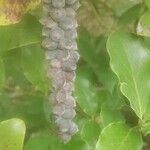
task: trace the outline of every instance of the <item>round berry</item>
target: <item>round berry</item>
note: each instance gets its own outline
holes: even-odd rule
[[[55,21],[59,21],[63,18],[65,18],[66,14],[66,12],[64,8],[58,9],[54,8],[50,10],[50,15]]]
[[[62,117],[65,119],[73,119],[75,117],[76,113],[74,109],[65,109],[65,111],[63,113]]]
[[[48,49],[49,50],[55,50],[57,48],[58,44],[58,43],[55,42],[48,38],[45,38],[42,43],[42,45],[43,47]]]
[[[77,37],[77,33],[76,29],[70,29],[72,30],[67,30],[65,33],[65,38],[68,39],[76,39]]]
[[[65,0],[51,0],[52,2],[52,6],[57,8],[61,8],[65,6]]]
[[[60,41],[59,46],[60,49],[73,50],[77,50],[77,44],[75,40],[65,39],[64,39]]]
[[[62,39],[64,38],[64,32],[61,28],[57,27],[55,27],[51,29],[50,33],[51,39],[57,42],[58,42]]]
[[[58,49],[55,50],[47,51],[45,53],[47,61],[48,60],[57,59],[62,60],[68,58],[68,54],[69,55],[67,51],[63,51]]]
[[[72,29],[77,27],[77,23],[76,20],[70,17],[64,17],[66,18],[62,18],[59,24],[60,27],[65,30]]]

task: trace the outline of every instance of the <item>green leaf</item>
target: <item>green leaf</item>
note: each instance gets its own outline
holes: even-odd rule
[[[13,25],[0,27],[0,54],[2,54],[6,51],[21,47],[34,44],[37,43],[39,43],[41,39],[41,26],[39,22],[32,16],[28,15],[23,18],[23,19],[20,23]]]
[[[128,24],[129,26],[130,24],[130,29],[132,24],[133,27],[135,31],[135,23],[139,18],[141,15],[142,8],[141,10],[142,6],[140,5],[135,5],[135,6],[129,9],[119,17],[118,23],[119,25],[124,27],[126,29]]]
[[[18,49],[16,49],[12,51],[7,51],[3,57],[5,67],[5,71],[6,81],[9,80],[10,80],[10,84],[14,83],[18,86],[21,86],[27,84],[28,82],[25,77],[22,70],[21,63],[21,51],[18,47]]]
[[[121,115],[121,111],[118,109],[112,109],[112,107],[110,107],[106,104],[108,103],[104,103],[101,108],[101,111],[100,116],[103,127],[105,127],[111,123],[116,122],[125,122],[125,120],[122,114]]]
[[[7,77],[13,77],[15,81],[16,84],[26,81],[26,79],[30,81],[37,89],[45,93],[47,92],[48,87],[48,83],[46,80],[46,75],[44,65],[45,67],[44,52],[39,43],[40,43],[41,37],[41,26],[39,22],[34,17],[27,15],[29,16],[25,16],[23,20],[19,24],[13,25],[6,27],[2,27],[0,30],[0,53],[5,55],[3,55],[5,62],[7,73]],[[11,37],[15,34],[15,38]],[[16,52],[9,51],[12,50]]]
[[[144,37],[144,43],[147,48],[148,46],[149,51],[150,49],[150,37]]]
[[[80,67],[80,68],[77,72],[77,76],[75,84],[75,96],[77,97],[77,101],[84,112],[91,116],[96,114],[98,110],[98,105],[100,102],[100,100],[98,94],[99,90],[94,87],[94,82],[93,80],[95,76],[93,74],[90,69],[90,67]]]
[[[107,5],[111,5],[111,7],[114,11],[117,16],[120,16],[131,8],[138,4],[142,3],[142,0],[132,0],[134,1],[130,0],[124,0],[126,1],[122,0],[117,1],[119,0],[109,0],[105,3],[107,3]]]
[[[145,3],[148,8],[150,9],[150,0],[144,0]]]
[[[86,125],[85,123],[81,131],[81,138],[86,142],[90,145],[88,146],[91,146],[92,149],[93,145],[94,147],[98,139],[100,132],[100,125],[94,122],[90,121],[91,122],[87,122]]]
[[[71,150],[69,149],[74,150],[88,150],[87,147],[86,143],[78,136],[73,137],[71,141],[69,143],[65,144],[62,143],[59,138],[50,133],[45,133],[42,135],[37,135],[30,138],[25,145],[25,146],[24,150]]]
[[[150,90],[149,81],[150,83],[150,72],[149,68],[150,64],[150,53],[148,48],[143,45],[143,43],[140,38],[138,38],[132,34],[119,32],[117,32],[112,34],[109,38],[107,43],[107,47],[110,57],[110,64],[113,71],[115,72],[119,79],[120,83],[120,87],[121,91],[129,100],[132,108],[140,119],[143,120],[147,120],[150,116],[149,110],[150,106],[149,96]]]
[[[57,146],[57,150],[61,150],[61,145],[62,147],[61,143],[58,142],[55,146],[54,142],[55,144],[57,140],[58,139],[52,138],[49,136],[39,136],[37,137],[33,137],[29,139],[25,145],[25,146],[24,150],[43,150],[41,149],[46,150],[50,150],[50,149],[52,150],[56,148]]]
[[[88,145],[82,140],[80,136],[77,135],[71,138],[73,139],[68,143],[67,144],[62,146],[60,150],[88,150]]]
[[[3,60],[0,58],[0,69],[1,67],[0,76],[0,88],[4,85],[5,79],[5,68]]]
[[[140,19],[136,30],[137,30],[137,34],[144,36],[146,36],[150,37],[150,11],[146,12],[145,12]]]
[[[114,87],[116,83],[116,78],[112,71],[111,70],[109,64],[109,59],[105,49],[106,49],[105,45],[106,43],[106,39],[103,37],[95,38],[90,35],[86,30],[81,30],[81,31],[79,35],[78,41],[78,45],[80,52],[81,56],[93,69],[93,70],[97,76],[97,77],[104,87],[110,91],[111,92],[112,92]]]
[[[25,133],[25,125],[23,121],[19,119],[9,119],[11,120],[4,121],[0,123],[0,149],[3,150],[22,150],[23,148],[23,144]]]
[[[150,134],[150,122],[146,123],[141,127],[141,129],[143,134],[146,135]]]
[[[43,49],[41,49],[41,46],[36,44],[37,45],[33,45],[27,46],[22,48],[22,56],[21,58],[23,71],[25,76],[37,89],[38,90],[45,92],[47,91],[47,87],[48,87],[46,80],[45,64],[45,60],[44,53]]]
[[[123,123],[113,123],[104,128],[103,130],[96,145],[96,150],[141,150],[142,146],[142,139],[141,135],[135,128],[131,128],[126,125]]]
[[[34,132],[33,131],[49,127],[49,122],[46,120],[43,106],[45,101],[46,101],[44,96],[44,98],[38,95],[40,93],[34,93],[33,91],[27,92],[26,91],[27,95],[20,95],[23,94],[19,91],[18,98],[17,95],[17,91],[12,92],[14,93],[9,93],[9,96],[8,93],[4,94],[4,93],[0,95],[0,121],[3,120],[8,119],[13,117],[18,118],[22,118],[26,123],[27,128],[30,133]],[[50,109],[49,111],[51,111]],[[50,118],[49,119],[50,121]]]

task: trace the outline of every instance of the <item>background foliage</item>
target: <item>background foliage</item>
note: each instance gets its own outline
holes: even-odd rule
[[[77,114],[76,121],[79,126],[79,132],[68,144],[64,145],[57,137],[55,133],[55,129],[51,120],[51,108],[46,97],[50,88],[50,81],[46,78],[45,68],[44,51],[41,47],[41,33],[42,27],[38,20],[41,15],[41,4],[38,8],[35,6],[41,2],[33,0],[27,1],[23,4],[20,0],[15,0],[14,5],[10,7],[10,0],[4,1],[0,1],[0,12],[7,8],[11,8],[11,18],[5,15],[8,13],[0,13],[0,72],[0,122],[0,149],[17,150],[21,150],[23,146],[25,150],[96,150],[150,150],[150,69],[149,71],[150,62],[150,0],[144,0],[81,0],[81,6],[77,18],[80,25],[78,32],[79,36],[77,40],[81,58],[78,65],[77,76],[75,85],[76,89],[74,93],[77,100]],[[22,15],[29,10],[36,7],[36,9],[28,12],[26,15]],[[20,23],[14,24],[20,20],[21,19]],[[21,118],[19,119],[10,119],[12,118]]]

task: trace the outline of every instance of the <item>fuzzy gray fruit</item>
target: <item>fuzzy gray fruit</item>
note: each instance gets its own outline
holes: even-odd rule
[[[52,92],[50,96],[49,95],[49,100],[53,106],[52,110],[54,119],[56,124],[58,128],[58,135],[65,143],[69,141],[74,134],[78,131],[78,127],[73,120],[76,114],[75,110],[76,104],[75,99],[73,96],[74,87],[74,83],[76,75],[75,72],[79,58],[79,54],[77,51],[77,44],[76,40],[77,36],[77,31],[76,29],[78,25],[75,17],[76,15],[76,11],[80,5],[78,0],[43,0],[43,17],[39,20],[43,26],[42,34],[43,38],[42,45],[45,49],[45,57],[47,61],[48,65],[47,72],[48,77],[51,79],[52,85]]]

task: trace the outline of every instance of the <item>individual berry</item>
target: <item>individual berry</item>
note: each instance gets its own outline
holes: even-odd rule
[[[78,132],[78,127],[73,121],[70,127],[69,132],[71,135],[73,135]]]
[[[50,10],[50,16],[51,16],[53,20],[57,21],[57,22],[61,20],[61,19],[66,17],[66,12],[64,8],[59,9],[53,8]]]
[[[52,6],[57,8],[61,8],[65,6],[65,0],[51,0],[52,2]]]
[[[74,79],[75,81],[76,75],[74,71],[70,72],[66,72],[64,73],[65,75],[65,79],[68,81],[72,81],[73,83]]]
[[[68,98],[68,93],[63,89],[62,89],[58,91],[56,95],[56,99],[58,103],[63,102]]]
[[[62,105],[56,105],[54,106],[52,111],[54,115],[62,116],[65,112],[66,111],[64,106]]]
[[[61,95],[61,93],[59,93],[59,91],[63,85],[64,85],[66,81],[63,75],[64,75],[62,70],[59,69],[55,67],[56,68],[51,68],[51,74],[52,80],[51,78],[52,82],[52,86],[56,91],[57,89],[56,96],[58,97],[58,101],[61,101],[61,99],[59,99],[59,95]],[[62,95],[64,94],[63,92]],[[65,97],[66,99],[66,94]]]
[[[66,18],[62,18],[60,21],[59,25],[62,29],[67,30],[72,29],[77,27],[77,23],[76,20],[70,17],[64,17]]]
[[[68,132],[70,127],[71,121],[72,120],[65,119],[61,117],[56,117],[56,122],[55,120],[56,123],[59,127],[62,133],[63,132]]]
[[[64,86],[63,84],[63,89],[69,93],[72,93],[70,92],[74,91],[74,86],[73,82],[65,82]]]
[[[76,64],[79,59],[79,54],[75,51],[70,51],[70,55],[68,59],[69,60],[64,61],[62,65],[62,68],[66,71],[70,71],[68,72],[76,70],[77,65]]]
[[[52,68],[56,68],[61,68],[61,61],[57,59],[53,59],[52,58],[51,63]],[[60,71],[61,73],[61,70],[59,69]]]
[[[77,50],[77,44],[75,40],[68,39],[64,38],[66,39],[61,40],[59,44],[59,48],[61,49],[72,50]]]
[[[57,48],[58,44],[58,43],[55,42],[48,38],[45,38],[42,43],[42,45],[43,47],[48,49],[49,50],[55,50]]]
[[[72,108],[76,107],[76,105],[75,100],[73,96],[68,96],[66,100],[63,102],[66,108]]]
[[[65,119],[73,119],[75,117],[76,113],[74,109],[65,109],[65,111],[63,113],[62,117]]]
[[[79,1],[77,1],[71,6],[76,12],[78,10],[81,5]]]
[[[40,23],[46,27],[48,28],[52,28],[58,25],[57,24],[57,23],[52,20],[51,17],[44,17],[40,19]]]
[[[52,40],[58,42],[62,39],[64,38],[64,32],[61,28],[57,27],[55,27],[51,29],[50,34]]]
[[[67,7],[66,10],[66,16],[68,17],[72,17],[73,19],[76,15],[76,13],[74,9],[70,7]]]
[[[68,55],[68,51],[64,51],[58,49],[54,50],[46,51],[45,54],[47,60],[58,59],[60,60],[61,58],[61,60],[66,59],[67,59],[69,54]]]
[[[72,30],[67,30],[65,33],[65,39],[69,39],[72,40],[77,38],[77,33],[76,29],[70,29]]]

